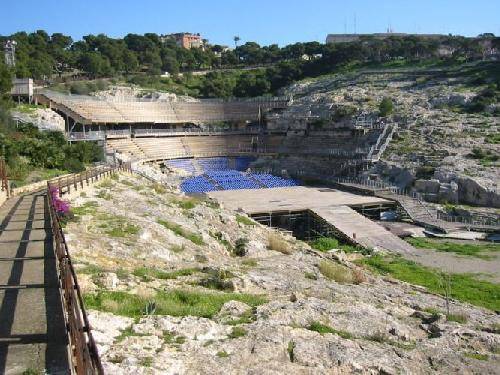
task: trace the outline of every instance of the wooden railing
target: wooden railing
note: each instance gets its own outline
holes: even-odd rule
[[[8,183],[6,165],[5,160],[2,156],[0,159],[0,173],[1,187],[1,191],[5,191],[7,198],[9,195],[9,187]]]
[[[81,188],[93,181],[119,171],[131,171],[130,163],[120,165],[99,167],[71,176],[57,179],[47,182],[47,192],[52,230],[55,246],[55,253],[57,260],[58,277],[62,294],[61,296],[70,347],[72,372],[78,375],[99,375],[104,374],[103,369],[88,319],[81,292],[61,224],[52,193],[55,189],[59,189],[59,195],[64,189],[67,194],[73,189]]]
[[[124,163],[120,165],[107,165],[93,168],[80,173],[54,179],[48,182],[49,186],[54,186],[58,188],[60,195],[69,194],[72,190],[76,191],[102,178],[105,178],[118,171],[126,171],[131,172],[131,168],[130,163]]]

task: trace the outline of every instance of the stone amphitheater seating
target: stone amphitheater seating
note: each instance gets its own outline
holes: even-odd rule
[[[212,153],[224,153],[224,151],[250,151],[252,147],[252,136],[244,136],[241,135],[237,136],[221,136],[197,137],[199,136],[191,137],[185,137],[183,140],[184,144],[188,147],[194,156],[203,156]]]
[[[186,150],[183,145],[181,137],[159,137],[155,138],[135,138],[131,141],[138,146],[137,147],[141,149],[147,158],[154,158],[158,159],[172,157],[178,157],[187,154]]]
[[[330,136],[323,136],[309,136],[305,137],[301,136],[294,136],[286,137],[280,147],[280,152],[286,153],[313,154],[336,154],[348,156],[356,153],[359,148],[366,148],[366,140],[362,137]]]
[[[120,153],[125,154],[134,159],[143,159],[149,157],[129,138],[124,138],[122,139],[111,139],[107,141],[107,147],[114,151]]]

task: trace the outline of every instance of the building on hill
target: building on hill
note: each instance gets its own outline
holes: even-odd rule
[[[12,83],[11,96],[19,102],[22,100],[26,100],[30,103],[32,102],[34,91],[34,84],[32,78],[13,78]]]
[[[176,33],[164,35],[163,34],[160,38],[163,43],[169,40],[174,40],[178,46],[186,49],[197,48],[204,48],[206,42],[199,33],[194,34],[185,32],[180,33]]]
[[[341,43],[345,43],[358,41],[362,39],[368,38],[372,38],[382,40],[392,37],[410,37],[410,36],[428,39],[439,39],[445,36],[441,34],[418,34],[396,33],[388,32],[386,33],[358,34],[328,34],[326,41],[327,44]]]

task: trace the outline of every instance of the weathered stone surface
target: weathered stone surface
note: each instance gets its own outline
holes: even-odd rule
[[[217,292],[200,286],[200,281],[210,275],[222,274],[218,270],[230,271],[228,278],[238,291],[265,296],[267,301],[254,309],[242,302],[229,301],[211,318],[191,316],[143,316],[136,320],[95,311],[89,313],[106,372],[116,374],[221,374],[277,374],[414,373],[495,373],[500,360],[496,351],[500,344],[500,335],[484,330],[500,324],[500,318],[492,312],[450,300],[450,312],[466,315],[466,323],[447,322],[444,316],[445,299],[428,293],[423,288],[368,274],[367,281],[358,285],[337,283],[324,277],[317,266],[326,258],[336,260],[351,269],[355,269],[348,256],[339,257],[337,253],[315,253],[305,243],[286,236],[293,252],[289,255],[267,250],[267,240],[271,229],[258,225],[237,225],[234,212],[213,206],[201,201],[192,210],[181,210],[174,202],[185,198],[173,188],[163,193],[156,193],[150,182],[140,178],[120,176],[121,182],[112,182],[109,200],[97,197],[98,188],[77,202],[98,201],[96,212],[80,218],[79,222],[67,224],[68,244],[78,269],[83,269],[79,262],[101,266],[102,272],[97,276],[79,274],[86,283],[87,292],[109,289],[102,282],[94,283],[92,279],[109,281],[108,286],[153,301],[158,290],[185,289],[211,293]],[[102,234],[98,217],[103,213],[124,218],[141,228],[138,234],[117,238]],[[202,235],[205,244],[200,246],[158,224],[159,218],[179,224],[186,230]],[[139,277],[132,272],[139,268],[168,272],[185,269],[200,269],[188,275],[169,278]],[[238,238],[249,238],[247,257],[234,257],[221,239],[234,244]],[[312,323],[320,323],[331,328],[333,333],[321,334],[312,330]],[[465,356],[472,351],[489,356],[487,361],[479,361]],[[439,310],[437,317],[423,310]]]

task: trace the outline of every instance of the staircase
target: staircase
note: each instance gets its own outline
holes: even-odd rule
[[[247,178],[251,180],[256,183],[259,187],[260,188],[267,188],[267,186],[257,179],[251,174],[245,174]]]
[[[224,190],[224,188],[214,179],[207,174],[206,173],[202,175],[211,183],[215,186],[217,190]]]
[[[187,157],[188,156],[193,156],[192,152],[188,144],[186,143],[184,138],[180,138],[180,140],[185,151]]]
[[[414,222],[423,226],[441,230],[445,232],[450,232],[458,230],[464,227],[464,225],[460,223],[453,223],[438,219],[438,211],[430,205],[419,199],[403,195],[399,195],[389,191],[375,191],[376,196],[392,200],[399,202],[407,217],[411,219]]]
[[[197,174],[204,174],[205,172],[198,162],[197,159],[193,158],[191,161],[194,168]]]
[[[370,150],[367,156],[367,159],[373,162],[379,161],[382,155],[392,139],[394,134],[398,127],[397,123],[392,124],[388,124],[385,126],[376,143]]]

